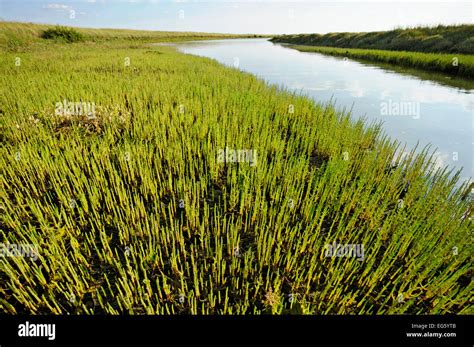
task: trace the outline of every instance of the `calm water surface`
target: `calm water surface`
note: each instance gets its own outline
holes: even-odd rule
[[[316,53],[305,53],[262,39],[202,41],[176,44],[181,52],[213,58],[224,64],[252,73],[268,82],[305,94],[319,102],[335,101],[338,108],[352,109],[352,118],[366,117],[368,121],[383,121],[383,130],[393,138],[407,144],[409,148],[414,147],[418,141],[420,149],[429,143],[435,151],[438,164],[458,168],[463,168],[462,177],[466,179],[474,178],[473,152],[474,146],[474,82],[457,81],[438,74],[421,73],[416,77],[411,70],[403,70],[391,71],[386,68],[337,57],[331,57]]]

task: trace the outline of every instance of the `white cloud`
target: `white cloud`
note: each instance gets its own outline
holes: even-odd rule
[[[61,10],[65,10],[71,8],[67,5],[63,4],[56,4],[55,3],[51,4],[43,5],[43,8],[50,9]]]

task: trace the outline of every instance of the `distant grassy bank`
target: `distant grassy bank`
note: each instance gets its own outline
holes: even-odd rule
[[[79,28],[73,28],[73,30],[80,34],[84,41],[95,42],[99,43],[123,41],[132,42],[168,42],[188,40],[231,38],[262,37],[258,35],[239,35],[212,33],[188,32],[176,32],[154,31],[119,29],[101,29]],[[25,48],[33,44],[44,43],[50,43],[42,37],[43,33],[49,29],[57,28],[58,26],[28,23],[8,22],[0,22],[0,46],[12,50]]]
[[[351,58],[384,63],[436,72],[444,73],[468,79],[474,79],[474,55],[422,53],[416,52],[403,52],[380,50],[321,47],[294,45],[289,46],[303,52],[313,52],[336,56],[341,56]]]
[[[345,48],[355,48],[385,50],[406,51],[432,53],[474,54],[474,25],[440,26],[433,27],[418,27],[407,29],[398,29],[389,31],[352,33],[343,32],[341,33],[315,34],[283,35],[275,37],[271,41],[288,43],[299,45],[321,46]]]
[[[15,314],[435,314],[472,314],[472,255],[472,197],[466,183],[457,189],[459,174],[451,175],[425,150],[419,155],[385,136],[379,125],[356,121],[331,105],[319,105],[309,98],[286,92],[251,75],[206,58],[182,54],[170,46],[151,46],[135,39],[110,37],[99,31],[100,40],[69,43],[38,38],[24,50],[12,51],[8,45],[0,47],[0,246],[18,251],[16,255],[0,256],[0,313]],[[144,40],[182,40],[185,35],[157,33]],[[11,39],[0,24],[2,42]],[[16,33],[32,30],[30,26],[19,27]]]

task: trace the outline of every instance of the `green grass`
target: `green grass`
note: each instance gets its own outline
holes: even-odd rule
[[[389,31],[371,32],[351,33],[343,32],[339,33],[317,34],[282,35],[273,38],[273,42],[283,42],[301,45],[324,46],[346,48],[354,48],[420,52],[435,53],[474,54],[474,25],[466,25],[461,25],[447,26],[441,25],[430,27],[425,27],[401,28]]]
[[[42,38],[47,39],[56,40],[70,43],[75,42],[79,42],[84,40],[84,36],[76,30],[72,28],[63,27],[58,25],[57,27],[48,29],[44,31],[41,36]]]
[[[469,303],[473,289],[470,280],[471,259],[472,199],[466,184],[456,189],[459,175],[436,169],[428,149],[416,156],[412,148],[404,158],[397,154],[401,145],[387,138],[377,125],[351,121],[349,115],[269,85],[251,75],[221,65],[210,59],[182,54],[167,46],[147,46],[135,41],[118,40],[113,42],[43,43],[15,52],[4,46],[0,60],[1,103],[0,108],[0,243],[37,245],[39,253],[37,261],[23,257],[0,257],[0,311],[4,313],[57,314],[242,313],[395,314],[474,313]],[[365,259],[324,257],[325,245],[335,242],[364,244]],[[257,150],[258,164],[217,162],[218,150],[226,147]],[[95,103],[96,117],[55,115],[56,103],[63,101]]]
[[[474,55],[452,54],[423,53],[417,52],[405,52],[381,50],[323,47],[311,46],[291,45],[290,47],[303,52],[313,52],[336,56],[342,56],[344,57],[384,63],[411,68],[414,68],[427,71],[440,72],[467,79],[474,79]]]

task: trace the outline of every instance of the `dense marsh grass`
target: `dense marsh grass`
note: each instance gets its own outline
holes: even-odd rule
[[[469,302],[472,293],[471,268],[472,196],[465,185],[455,189],[459,175],[436,168],[428,150],[419,155],[384,136],[378,125],[352,121],[346,113],[270,86],[248,74],[221,65],[209,59],[181,54],[166,46],[147,47],[130,41],[128,48],[121,44],[51,44],[50,49],[35,46],[24,52],[1,51],[0,64],[2,92],[0,107],[0,244],[29,244],[38,246],[38,260],[22,257],[0,257],[0,311],[4,313],[98,314],[205,313],[233,314],[254,313],[380,314],[473,313]],[[218,150],[225,148],[256,150],[257,164],[218,162]],[[325,245],[335,243],[365,245],[364,259],[325,256]],[[70,102],[95,104],[95,118],[87,114],[57,115],[58,103]]]
[[[474,54],[474,25],[465,24],[449,26],[440,25],[431,27],[400,28],[388,31],[351,33],[343,32],[339,33],[317,34],[282,35],[274,37],[271,41],[290,43],[298,45],[325,46],[331,47],[373,49],[380,50],[409,51],[415,52],[436,53]]]
[[[70,43],[75,42],[79,42],[84,40],[84,36],[74,29],[60,26],[55,26],[57,27],[46,29],[40,36],[45,39],[50,39]]]
[[[292,45],[290,47],[303,52],[313,52],[336,56],[341,56],[349,58],[359,59],[396,65],[406,67],[429,71],[445,73],[467,79],[474,79],[474,55],[425,53],[413,52],[407,52],[380,50],[325,47]]]

